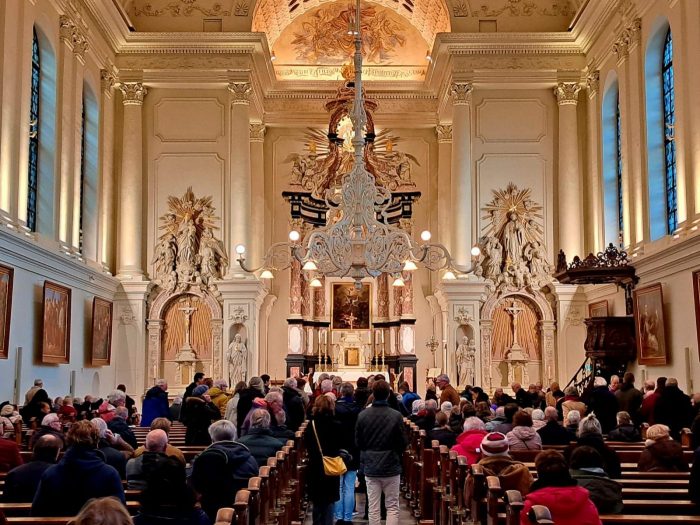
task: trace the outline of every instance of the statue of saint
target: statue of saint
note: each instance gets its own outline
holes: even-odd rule
[[[456,360],[458,380],[458,384],[461,386],[473,385],[475,377],[475,355],[476,351],[473,339],[464,336],[457,348],[456,353]]]
[[[174,234],[164,236],[156,247],[152,263],[155,267],[155,275],[158,277],[169,275],[174,270],[176,258],[176,247]]]
[[[512,264],[516,264],[523,259],[523,249],[525,241],[525,233],[522,225],[519,221],[516,213],[510,213],[508,222],[504,228],[503,233],[503,237],[506,249],[506,259],[510,259]]]
[[[530,273],[534,276],[539,277],[548,274],[550,270],[550,266],[546,259],[546,255],[543,245],[538,241],[536,240],[529,243],[525,248],[524,255],[529,264]]]
[[[229,345],[228,352],[229,376],[229,384],[234,385],[241,381],[247,381],[247,349],[240,334],[235,334],[233,342]]]
[[[200,243],[199,255],[200,259],[200,273],[206,283],[210,278],[222,278],[228,264],[228,260],[225,254],[221,241],[214,238],[212,229],[208,228],[204,230]]]
[[[502,246],[496,237],[488,237],[485,246],[485,250],[487,258],[484,264],[483,276],[487,278],[494,278],[501,273],[503,258],[503,250]]]
[[[177,262],[179,271],[181,267],[186,268],[194,268],[195,261],[195,257],[197,253],[197,240],[196,236],[197,230],[194,222],[190,217],[182,226],[178,234],[178,253]]]

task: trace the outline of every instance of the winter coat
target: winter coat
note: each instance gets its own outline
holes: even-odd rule
[[[145,490],[148,485],[147,481],[152,473],[157,471],[163,463],[169,460],[167,455],[163,453],[146,451],[142,454],[129,460],[126,466],[126,472],[127,488],[133,490]]]
[[[240,397],[240,394],[237,392],[231,397],[227,403],[224,418],[225,419],[234,423],[235,425],[237,422],[237,408]]]
[[[452,448],[456,442],[457,434],[448,428],[442,427],[436,427],[427,433],[427,444],[429,447],[433,440],[437,440],[439,444]]]
[[[640,409],[640,418],[641,422],[646,422],[650,425],[655,424],[654,414],[655,410],[655,406],[660,396],[660,391],[657,389],[656,391],[647,397],[644,398]]]
[[[515,426],[506,436],[510,450],[542,450],[542,445],[541,438],[537,432],[533,427],[523,426]]]
[[[550,512],[553,522],[559,525],[598,525],[602,523],[598,515],[598,511],[589,497],[589,492],[584,488],[575,485],[563,487],[546,487],[533,491],[526,496],[523,508],[521,512],[521,525],[530,525],[528,514],[533,505],[546,505]]]
[[[564,397],[564,393],[560,390],[555,391],[551,391],[547,392],[545,398],[547,407],[548,406],[556,407],[558,400]]]
[[[458,455],[466,457],[469,465],[471,465],[478,462],[481,457],[481,455],[479,451],[482,439],[488,433],[484,430],[471,430],[461,433],[456,439],[456,443],[452,450],[456,451]]]
[[[358,470],[360,463],[360,451],[357,446],[355,440],[355,433],[358,417],[362,410],[349,396],[338,400],[335,407],[335,419],[340,423],[341,429],[341,448],[345,449],[353,458],[346,465],[349,470]]]
[[[477,464],[483,468],[485,476],[498,476],[502,491],[513,490],[518,490],[523,496],[527,494],[533,481],[533,478],[527,466],[520,462],[513,459],[509,456],[504,456],[486,456],[479,460]],[[472,492],[473,484],[472,476],[467,477],[468,494]]]
[[[671,437],[678,440],[680,436],[680,430],[685,427],[689,427],[692,421],[692,407],[689,396],[684,393],[676,386],[666,386],[663,390],[654,407],[654,419],[656,424],[665,424],[671,429]]]
[[[194,382],[191,382],[186,388],[184,393],[182,397],[182,403],[180,411],[180,421],[184,423],[186,415],[186,407],[187,409],[186,403],[187,399],[191,396],[194,390],[198,385]]]
[[[189,396],[185,404],[186,408],[184,423],[187,427],[186,431],[185,440],[186,445],[207,445],[211,444],[211,439],[208,432],[208,428],[213,420],[220,420],[220,413],[217,407],[210,402],[206,402],[203,398],[195,396]]]
[[[4,489],[1,500],[5,502],[22,503],[31,503],[37,490],[42,475],[53,463],[41,461],[34,461],[17,467],[8,472],[5,481]]]
[[[284,408],[286,413],[286,426],[293,432],[297,431],[305,419],[305,412],[304,405],[300,392],[293,388],[284,386],[282,387]]]
[[[620,425],[614,429],[609,432],[608,437],[608,441],[629,442],[638,442],[642,441],[641,435],[635,426],[631,424],[627,425]]]
[[[253,405],[253,400],[257,398],[265,398],[264,394],[258,389],[249,387],[240,391],[240,395],[236,414],[237,419],[236,423],[239,437],[241,434],[241,430],[245,419]]]
[[[615,393],[618,403],[618,410],[628,412],[635,423],[639,423],[639,411],[641,407],[643,399],[643,395],[641,391],[635,388],[633,383],[623,383]]]
[[[621,478],[621,468],[620,461],[615,451],[606,445],[601,434],[593,433],[586,433],[579,437],[576,442],[569,445],[565,452],[566,459],[568,461],[574,449],[580,446],[590,446],[599,452],[603,459],[603,468],[610,478],[617,479]]]
[[[587,408],[586,404],[582,402],[579,396],[565,396],[564,400],[561,404],[562,412],[562,419],[566,422],[568,414],[571,410],[578,410],[582,418],[586,415]]]
[[[106,439],[100,439],[98,443],[98,449],[104,457],[104,460],[106,464],[111,466],[116,469],[119,474],[121,479],[126,479],[126,466],[127,460],[125,456],[121,451],[110,445]]]
[[[371,393],[367,387],[359,387],[355,390],[354,397],[355,403],[361,408],[365,408],[367,405],[369,397]]]
[[[410,413],[412,410],[412,405],[415,400],[419,400],[420,396],[414,392],[405,392],[402,397],[402,402],[404,406],[408,411]]]
[[[304,434],[304,440],[308,453],[307,488],[309,497],[314,504],[323,505],[333,503],[340,499],[340,476],[326,476],[323,468],[322,455],[330,457],[337,457],[342,446],[340,424],[329,415],[316,417],[307,427]],[[321,446],[321,451],[319,451],[316,435]],[[316,431],[314,434],[314,426]]]
[[[259,468],[256,462],[247,447],[235,441],[220,441],[211,445],[194,460],[192,469],[191,480],[193,488],[201,494],[201,500],[202,508],[213,522],[219,509],[223,507],[232,507],[236,493],[239,489],[246,488],[250,477],[257,476]]]
[[[125,497],[120,476],[115,468],[106,464],[102,452],[96,449],[80,446],[73,446],[66,451],[59,463],[48,468],[42,475],[38,490],[33,500],[31,512],[31,516],[75,516],[89,499],[113,496],[125,504]]]
[[[154,386],[147,391],[142,406],[142,415],[140,425],[142,427],[149,427],[154,419],[161,417],[171,419],[171,415],[168,403],[168,393],[158,386]]]
[[[120,435],[124,441],[130,445],[134,449],[138,447],[137,439],[133,431],[130,427],[127,421],[120,417],[114,417],[107,425],[109,429],[116,435]]]
[[[459,395],[457,391],[453,386],[448,384],[441,391],[439,402],[440,407],[446,401],[451,402],[453,406],[459,406],[460,399]]]
[[[230,397],[229,395],[218,387],[212,387],[207,392],[211,398],[211,402],[219,409],[221,418],[224,418],[225,414],[226,408],[227,403]]]
[[[419,428],[420,430],[424,430],[427,432],[432,429],[435,425],[435,412],[426,410],[421,410],[417,415],[415,423]]]
[[[688,462],[684,459],[683,450],[681,444],[671,439],[667,439],[654,442],[646,446],[642,452],[638,464],[638,470],[641,472],[689,472]]]
[[[621,484],[611,479],[603,472],[596,472],[592,470],[570,470],[571,477],[576,480],[578,485],[589,491],[589,497],[596,507],[599,514],[620,514],[623,510],[623,501],[622,488]]]
[[[186,464],[186,460],[184,455],[180,449],[169,444],[167,444],[164,452],[166,456],[177,459],[184,467]],[[144,446],[141,446],[134,450],[133,458],[136,458],[145,453],[146,451]]]
[[[36,418],[40,424],[40,420],[44,417],[40,404],[43,402],[47,402],[51,407],[52,403],[46,391],[42,388],[39,388],[32,396],[28,403],[21,407],[19,411],[26,425],[29,425],[32,418]]]
[[[556,421],[552,421],[550,420],[541,428],[537,431],[540,437],[542,445],[567,445],[576,439],[576,435],[565,428]]]
[[[236,440],[247,447],[259,466],[264,466],[267,462],[267,458],[275,456],[276,452],[280,450],[285,445],[285,441],[280,440],[273,437],[271,430],[267,428],[254,427],[249,429],[248,433],[244,436]]]
[[[24,463],[20,454],[20,449],[14,440],[0,438],[0,472],[6,472]]]
[[[602,428],[603,434],[606,434],[615,427],[617,423],[616,419],[616,415],[618,411],[618,405],[616,396],[609,390],[607,386],[600,386],[591,390],[588,397],[583,401],[587,403],[587,408],[589,415],[592,411],[596,416],[600,423]]]
[[[385,401],[375,401],[371,406],[360,413],[357,422],[355,435],[356,443],[360,451],[361,469],[365,476],[374,477],[389,477],[399,475],[402,469],[402,456],[407,444],[407,440],[404,430],[403,418],[400,413],[390,408]]]

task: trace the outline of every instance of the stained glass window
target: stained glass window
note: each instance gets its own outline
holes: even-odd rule
[[[676,230],[678,224],[677,209],[676,151],[674,138],[675,118],[675,102],[672,35],[670,29],[666,34],[663,52],[662,73],[664,128],[665,182],[667,221],[667,228],[669,234]]]
[[[621,122],[619,96],[618,98],[616,108],[616,132],[617,150],[616,171],[617,193],[618,223],[618,229],[621,239],[624,231],[623,198],[622,176],[623,170],[622,142],[621,140]]]
[[[35,29],[33,33],[32,58],[31,83],[30,118],[30,133],[28,167],[28,189],[27,212],[27,226],[30,231],[36,231],[37,209],[38,177],[39,128],[39,108],[40,86],[40,59],[38,38]]]

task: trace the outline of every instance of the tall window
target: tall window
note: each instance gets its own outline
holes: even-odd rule
[[[38,182],[39,156],[39,115],[40,81],[41,74],[40,63],[39,43],[36,31],[33,29],[32,56],[31,83],[30,118],[30,131],[28,169],[27,227],[31,231],[36,231]]]
[[[603,207],[604,240],[606,245],[610,243],[618,246],[620,234],[624,227],[624,217],[622,208],[623,196],[622,180],[623,162],[621,143],[620,108],[620,98],[616,74],[613,70],[609,75],[603,95],[601,120],[602,128],[601,142],[602,157]]]
[[[80,199],[80,213],[78,229],[80,253],[88,260],[98,260],[98,254],[97,243],[98,239],[99,205],[99,106],[93,90],[87,81],[83,88],[82,123],[81,174]]]
[[[621,119],[619,95],[618,97],[616,107],[616,145],[617,149],[616,170],[617,196],[618,220],[618,228],[620,240],[622,238],[624,229],[623,212],[623,190],[622,186],[623,172],[623,165],[621,133]]]
[[[665,185],[667,221],[667,229],[669,234],[676,230],[678,224],[676,164],[676,152],[674,136],[675,118],[675,100],[672,35],[669,28],[666,34],[663,50],[662,69],[664,139]]]
[[[85,174],[86,170],[85,161],[86,137],[86,125],[85,96],[83,96],[83,100],[81,118],[81,129],[82,133],[81,144],[81,157],[80,190],[79,203],[78,203],[80,212],[79,215],[79,228],[78,232],[79,238],[78,245],[80,253],[83,253],[83,241],[84,197]]]

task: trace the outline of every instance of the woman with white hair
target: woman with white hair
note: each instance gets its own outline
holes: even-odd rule
[[[580,446],[589,446],[595,449],[601,454],[604,464],[604,469],[610,478],[617,479],[621,477],[621,468],[620,461],[614,450],[606,445],[604,441],[601,426],[594,412],[580,420],[577,441],[569,446],[566,451],[566,457],[569,458],[574,449]]]
[[[463,426],[463,432],[457,437],[455,446],[452,449],[462,456],[466,457],[469,465],[473,464],[479,461],[480,457],[480,446],[483,439],[487,433],[485,423],[478,417],[473,416],[465,419]]]
[[[638,464],[638,470],[641,472],[689,472],[689,466],[685,459],[683,449],[680,443],[672,439],[670,435],[670,429],[666,425],[660,424],[654,424],[647,431],[647,438],[645,442],[645,448],[642,452]]]
[[[533,423],[532,428],[537,431],[541,428],[545,426],[546,422],[545,423],[545,418],[544,411],[540,409],[534,409],[531,414],[532,419]]]

